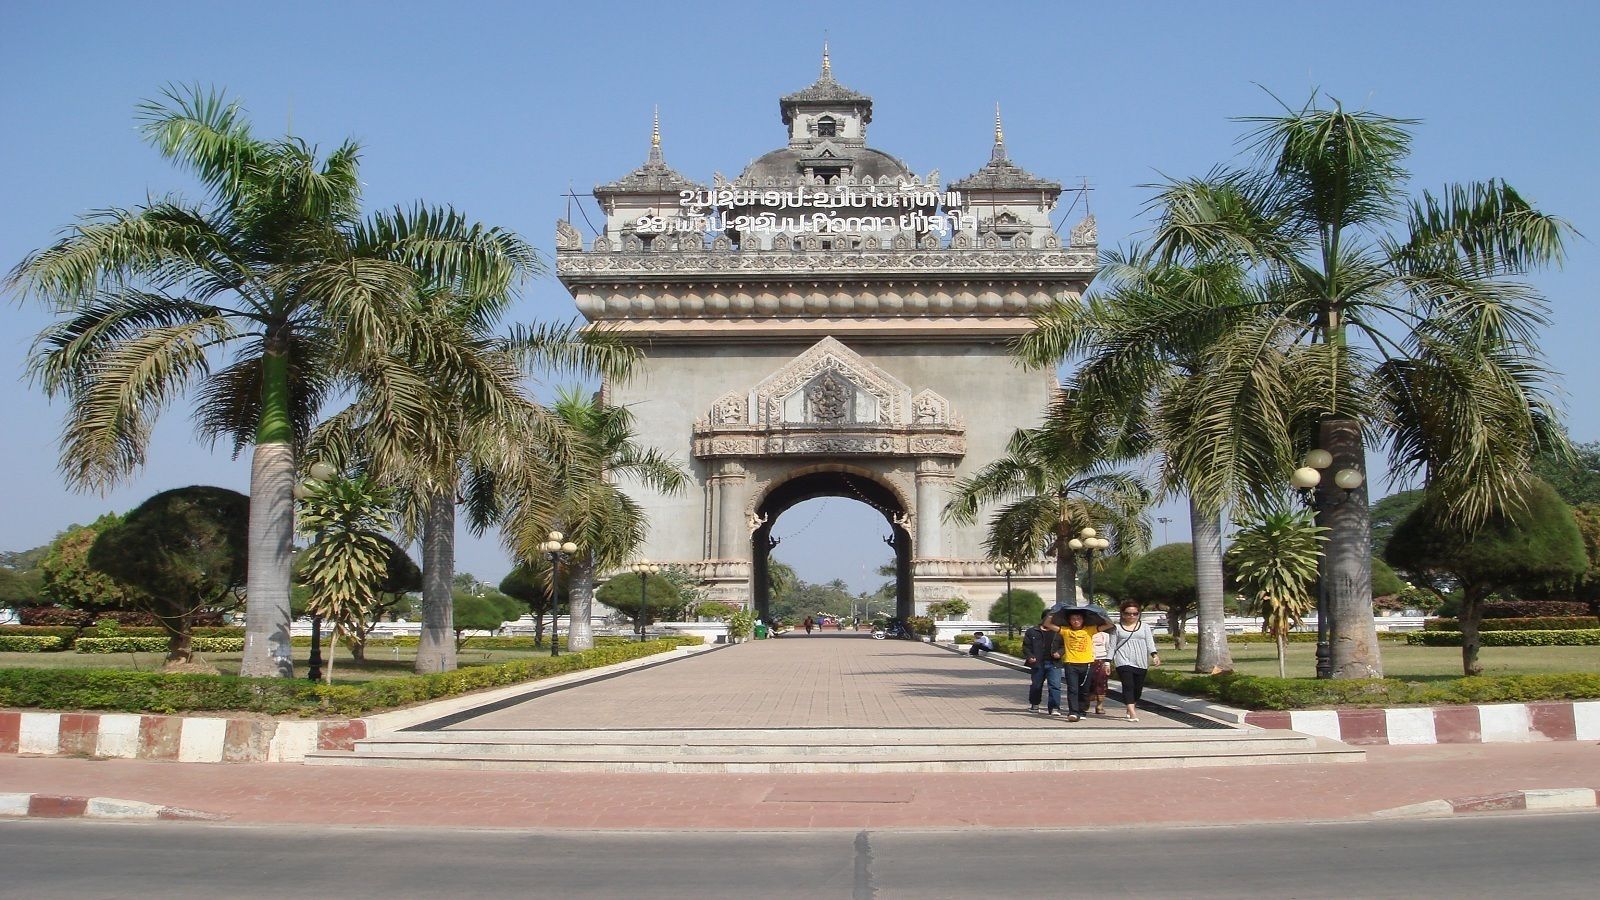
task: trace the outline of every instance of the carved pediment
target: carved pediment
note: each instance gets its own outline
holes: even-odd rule
[[[823,425],[874,424],[889,425],[906,423],[905,412],[911,393],[908,387],[832,337],[826,337],[758,384],[754,390],[758,423],[770,426],[807,423]]]

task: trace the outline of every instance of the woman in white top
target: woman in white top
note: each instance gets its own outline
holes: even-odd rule
[[[1142,695],[1143,686],[1149,667],[1161,665],[1153,629],[1141,620],[1139,604],[1130,601],[1122,604],[1118,623],[1108,632],[1112,665],[1116,668],[1127,708],[1127,719],[1137,723],[1137,704]]]
[[[1108,687],[1110,668],[1110,635],[1108,631],[1097,631],[1092,640],[1094,657],[1089,682],[1089,700],[1096,715],[1104,715],[1104,702]]]

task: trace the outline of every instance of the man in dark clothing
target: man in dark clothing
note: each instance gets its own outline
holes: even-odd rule
[[[1064,641],[1059,631],[1044,630],[1041,626],[1049,616],[1048,611],[1041,620],[1040,624],[1026,630],[1023,637],[1023,653],[1032,675],[1028,696],[1030,711],[1038,712],[1045,686],[1048,685],[1048,714],[1060,716],[1060,708],[1063,669]]]

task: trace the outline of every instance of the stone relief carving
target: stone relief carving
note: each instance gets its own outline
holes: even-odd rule
[[[556,247],[557,251],[581,251],[583,247],[583,239],[581,234],[571,223],[564,219],[558,219],[557,224]]]
[[[722,397],[713,405],[710,421],[716,425],[742,424],[747,423],[748,399],[745,395],[737,393],[730,393]]]
[[[610,253],[610,243],[595,242],[596,252],[570,255],[558,260],[558,273],[567,276],[593,275],[603,278],[608,274],[665,271],[702,272],[710,268],[757,271],[766,270],[811,273],[851,270],[926,272],[1005,272],[1056,273],[1075,276],[1093,274],[1097,267],[1096,253],[1080,247],[1071,252],[1053,248],[1047,252],[1035,249],[1021,251],[996,245],[993,249],[1005,249],[1004,253],[973,253],[966,235],[959,235],[961,247],[953,241],[951,248],[932,251],[914,248],[910,237],[900,234],[891,243],[891,249],[870,253],[842,250],[804,253],[773,260],[753,258],[722,261],[709,254],[692,253],[661,261],[642,255],[642,243],[630,250],[625,240],[624,252]],[[789,249],[789,237],[781,233],[774,235],[774,249]],[[742,236],[741,247],[757,243],[753,234]]]
[[[765,514],[758,515],[753,511],[747,511],[746,516],[748,530],[752,534],[758,530],[769,521],[769,515]]]
[[[806,421],[835,425],[850,421],[853,403],[854,386],[840,377],[832,370],[825,370],[822,374],[808,384],[805,389]]]
[[[924,390],[912,398],[912,424],[924,425],[950,422],[949,401],[931,390]]]
[[[1097,245],[1097,224],[1093,214],[1088,214],[1070,232],[1070,244],[1075,247],[1092,246]]]
[[[876,399],[877,411],[874,421],[884,424],[903,423],[903,406],[910,393],[909,388],[862,358],[835,338],[827,336],[763,381],[755,389],[758,414],[764,417],[761,424],[781,424],[784,420],[784,400],[824,371],[835,370],[843,381],[850,383]]]

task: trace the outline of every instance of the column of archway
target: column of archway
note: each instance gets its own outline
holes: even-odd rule
[[[750,528],[746,515],[749,489],[748,473],[737,460],[722,460],[717,465],[715,473],[709,479],[714,486],[716,513],[714,525],[716,539],[714,545],[716,558],[723,560],[751,560]],[[750,604],[754,598],[746,597],[743,602]]]
[[[942,556],[942,515],[948,486],[954,477],[952,465],[942,459],[925,458],[918,461],[915,479],[915,495],[917,526],[915,556],[919,558],[937,558]]]

